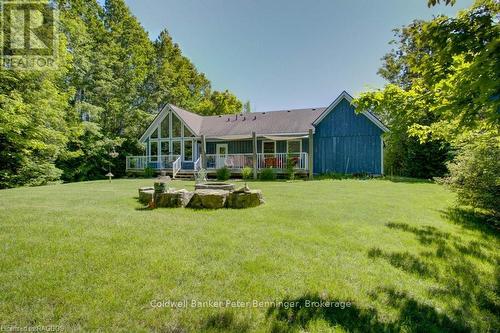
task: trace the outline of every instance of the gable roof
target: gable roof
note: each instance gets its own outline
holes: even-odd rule
[[[209,137],[219,137],[237,135],[248,135],[254,132],[258,135],[298,134],[307,134],[310,129],[314,129],[312,123],[326,108],[321,108],[300,109],[263,112],[256,112],[233,115],[227,115],[203,117],[203,121],[201,133]]]
[[[335,100],[330,106],[326,107],[260,112],[255,112],[231,115],[202,116],[188,111],[171,104],[165,105],[141,137],[139,142],[144,142],[164,118],[167,111],[170,110],[179,117],[193,134],[198,137],[204,135],[210,138],[217,138],[233,136],[248,136],[254,132],[258,135],[302,135],[306,134],[318,124],[345,98],[350,104],[354,98],[344,91]],[[362,112],[365,116],[384,132],[389,131],[377,117],[370,112]]]
[[[313,123],[313,125],[319,124],[340,102],[345,99],[351,104],[354,98],[344,90],[326,109]],[[389,130],[371,111],[365,111],[361,113],[365,116],[378,127],[384,132],[388,132]]]
[[[176,114],[184,123],[188,128],[195,136],[199,136],[203,116],[190,112],[175,106],[171,104],[166,104],[156,116],[138,141],[143,142],[148,138],[161,122],[165,117],[166,113],[170,110]]]

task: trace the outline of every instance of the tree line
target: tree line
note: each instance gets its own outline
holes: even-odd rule
[[[59,10],[59,24],[57,28],[58,48],[57,67],[53,70],[33,71],[0,69],[0,188],[28,185],[40,185],[60,180],[75,181],[102,178],[107,171],[109,164],[113,164],[113,172],[118,176],[123,173],[125,156],[131,154],[140,154],[142,147],[138,146],[137,139],[161,106],[170,103],[204,115],[242,112],[242,103],[229,91],[213,91],[210,82],[181,51],[166,30],[162,31],[156,40],[152,42],[147,33],[122,0],[106,0],[102,7],[96,0],[58,0],[50,3]],[[116,159],[110,158],[109,153],[114,150],[120,154]]]
[[[441,181],[457,191],[460,202],[493,211],[500,216],[500,31],[499,24],[500,2],[492,0],[478,0],[469,8],[462,11],[455,17],[438,16],[428,21],[417,20],[395,31],[392,51],[385,55],[379,73],[389,83],[383,88],[362,93],[355,101],[359,111],[371,110],[378,114],[391,130],[386,137],[385,172],[390,174],[422,178],[439,177]],[[430,6],[435,5],[437,1],[429,1]]]

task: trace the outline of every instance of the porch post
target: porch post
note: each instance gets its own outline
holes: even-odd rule
[[[256,133],[254,132],[252,132],[253,146],[253,177],[256,181],[257,177],[257,165],[258,167],[257,158],[257,140]]]
[[[202,135],[201,152],[201,160],[202,158],[201,164],[203,169],[206,169],[207,164],[206,161],[206,139],[205,135]]]
[[[308,143],[309,147],[308,154],[308,161],[309,175],[309,179],[312,180],[313,179],[314,171],[313,173],[314,151],[313,130],[311,129],[309,129],[309,138]]]

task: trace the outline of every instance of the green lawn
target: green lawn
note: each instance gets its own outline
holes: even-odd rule
[[[144,210],[136,200],[138,187],[152,185],[152,180],[115,180],[112,184],[102,181],[0,191],[0,324],[19,327],[57,325],[66,331],[183,332],[213,331],[256,332],[401,331],[417,332],[466,331],[493,331],[499,328],[499,232],[481,223],[480,217],[465,210],[453,209],[454,195],[437,185],[428,183],[393,182],[385,180],[340,180],[252,183],[250,187],[263,189],[266,205],[246,210],[197,211],[189,209]],[[157,307],[150,304],[154,301],[217,300],[277,302],[277,306],[211,307]],[[305,307],[308,300],[352,302],[343,309],[339,306]],[[192,182],[174,182],[176,188],[193,188]],[[293,302],[299,307],[288,308],[286,302]]]

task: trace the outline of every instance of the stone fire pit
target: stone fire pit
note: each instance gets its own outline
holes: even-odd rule
[[[203,184],[197,184],[194,193],[184,189],[180,190],[169,189],[162,186],[139,188],[139,201],[144,204],[148,205],[152,208],[157,208],[164,207],[168,208],[185,207],[197,209],[208,209],[231,208],[238,209],[254,207],[258,206],[264,203],[261,190],[251,190],[246,186],[240,189],[236,190],[234,184],[220,183],[207,183]]]

